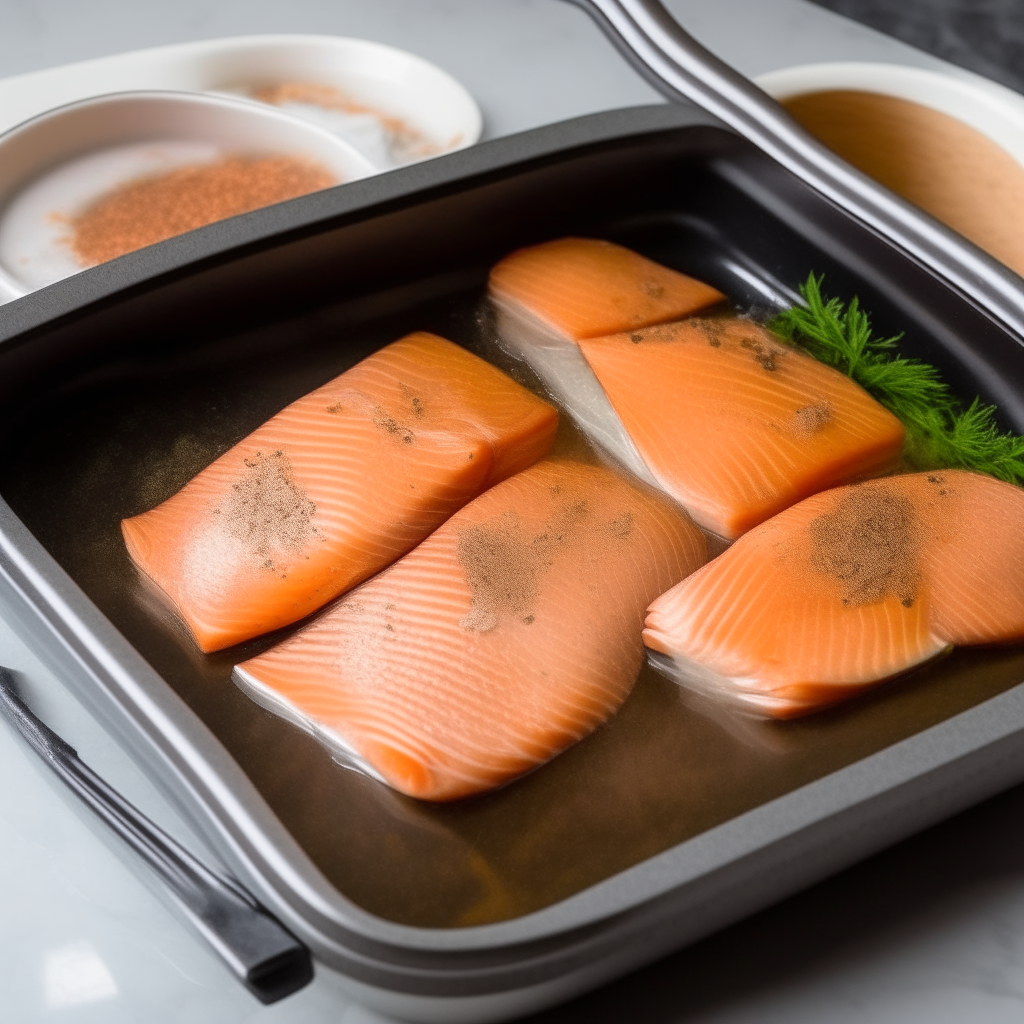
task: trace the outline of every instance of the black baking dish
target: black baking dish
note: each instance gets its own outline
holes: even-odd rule
[[[1024,357],[1020,339],[935,274],[802,184],[706,115],[677,105],[604,113],[537,130],[223,222],[107,264],[0,307],[0,588],[7,616],[78,697],[109,727],[241,879],[368,1002],[405,1018],[444,1021],[504,1019],[567,998],[758,908],[1024,777],[1024,649],[965,650],[836,710],[793,723],[735,723],[709,716],[649,669],[609,725],[534,774],[488,796],[448,806],[420,805],[336,765],[316,742],[246,699],[229,681],[231,664],[267,646],[265,638],[207,658],[150,609],[120,543],[118,520],[155,504],[278,409],[408,330],[430,329],[471,347],[488,346],[490,326],[482,300],[488,266],[519,245],[573,233],[610,238],[716,285],[746,309],[786,302],[809,270],[824,272],[832,293],[859,296],[881,332],[907,331],[903,351],[938,365],[959,393],[997,403],[1007,427],[1024,431]]]

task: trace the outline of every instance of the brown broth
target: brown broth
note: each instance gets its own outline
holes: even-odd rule
[[[444,928],[487,924],[539,910],[674,846],[1008,690],[1024,679],[1024,646],[959,649],[834,708],[791,722],[759,721],[701,701],[645,665],[629,698],[604,726],[535,772],[490,793],[444,805],[413,800],[338,764],[315,739],[256,704],[230,681],[233,664],[261,653],[296,626],[205,656],[133,569],[121,536],[119,522],[168,498],[200,469],[283,407],[411,329],[433,330],[506,367],[527,386],[538,386],[530,373],[501,355],[475,288],[403,308],[399,297],[388,298],[389,314],[366,321],[343,305],[332,311],[316,310],[155,360],[124,363],[68,392],[58,389],[24,413],[0,470],[0,493],[90,598],[218,738],[322,873],[346,896],[371,913],[402,924]],[[564,419],[557,451],[586,459],[590,448]]]
[[[811,133],[850,163],[939,219],[1018,272],[1024,275],[1024,169],[1009,153],[975,129],[950,116],[923,105],[889,95],[849,90],[835,90],[806,94],[785,100],[782,105]]]

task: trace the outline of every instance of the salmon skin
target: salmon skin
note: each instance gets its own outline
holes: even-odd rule
[[[925,661],[954,646],[1024,641],[1024,490],[980,474],[951,470],[885,478],[815,494],[747,533],[726,552],[650,604],[643,636],[648,648],[670,658],[674,676],[682,683],[771,717],[790,718],[823,708]]]
[[[499,341],[510,354],[527,362],[560,405],[580,424],[584,432],[642,480],[657,486],[576,344],[581,339],[627,331],[680,318],[723,301],[725,297],[716,289],[610,242],[594,239],[564,238],[513,252],[491,270],[488,295],[494,308]]]
[[[438,336],[416,332],[390,345],[284,409],[210,465],[159,507],[122,522],[122,533],[133,561],[160,589],[184,619],[202,651],[214,651],[299,620],[400,557],[480,492],[543,458],[555,441],[558,412],[479,357]]]
[[[496,486],[465,507],[403,559],[346,596],[298,634],[235,668],[235,681],[257,701],[317,736],[336,756],[413,797],[442,802],[489,790],[539,766],[607,720],[629,694],[644,659],[640,631],[646,606],[659,591],[687,576],[706,560],[706,539],[678,507],[654,490],[632,484],[610,469],[566,459],[547,459]]]
[[[847,376],[781,342],[768,331],[743,318],[695,318],[603,338],[583,340],[578,344],[656,482],[685,506],[698,524],[729,541],[810,494],[891,469],[904,448],[904,425]]]

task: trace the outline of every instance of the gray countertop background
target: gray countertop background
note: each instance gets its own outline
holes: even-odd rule
[[[670,958],[565,1006],[530,1018],[533,1024],[639,1021],[643,1024],[941,1024],[1020,1021],[1024,1010],[1024,787],[1017,788]],[[233,982],[68,809],[6,733],[0,736],[0,1021],[22,1024],[56,1020],[85,1024],[224,1024],[281,1022],[367,1024],[382,1019],[350,1003],[327,971],[309,988],[274,1008],[261,1008]],[[322,32],[378,39],[432,59],[462,80],[483,106],[487,138],[596,110],[656,101],[579,12],[551,0],[205,0],[0,0],[0,77],[131,49],[195,39],[264,32]],[[818,60],[896,60],[927,68],[941,61],[822,9],[838,10],[942,57],[1024,91],[1024,0],[822,0],[817,8],[801,0],[672,0],[670,7],[700,39],[747,74]],[[0,662],[23,670],[32,703],[114,784],[169,828],[175,819],[150,785],[0,622]]]
[[[983,75],[1019,91],[1024,91],[1024,5],[1018,0],[813,0],[821,6],[863,23],[937,56]]]

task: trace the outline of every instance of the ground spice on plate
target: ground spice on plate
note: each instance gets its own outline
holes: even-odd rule
[[[85,266],[98,264],[201,226],[338,184],[334,175],[325,168],[306,160],[283,156],[252,158],[229,156],[208,164],[188,166],[128,182],[103,195],[71,221],[70,245],[78,261]]]
[[[253,98],[265,103],[279,106],[291,104],[311,105],[326,110],[335,110],[355,115],[369,115],[377,119],[387,133],[393,157],[400,163],[436,155],[443,149],[432,142],[419,131],[402,119],[353,100],[336,88],[318,83],[302,82],[284,82],[254,90],[250,93]],[[457,136],[448,146],[455,146],[459,140]]]

